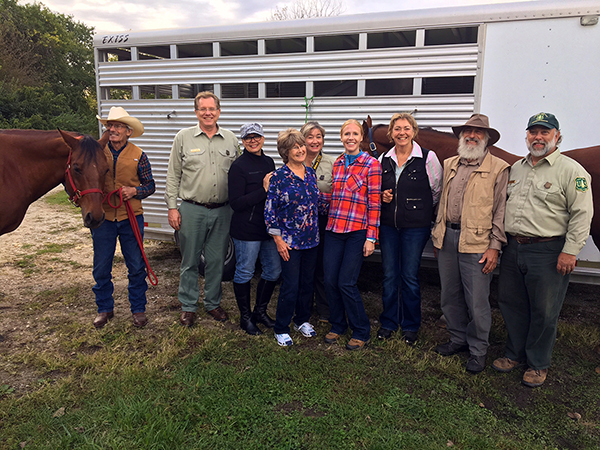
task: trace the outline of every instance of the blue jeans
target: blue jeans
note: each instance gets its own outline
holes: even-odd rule
[[[261,241],[245,241],[232,238],[235,246],[236,262],[236,267],[233,282],[243,284],[249,282],[252,278],[254,274],[257,259],[260,257],[262,268],[262,273],[261,277],[267,281],[277,281],[281,273],[281,260],[275,243],[273,239]]]
[[[294,323],[298,326],[310,320],[314,283],[314,274],[318,252],[317,247],[301,250],[289,250],[289,261],[281,261],[282,275],[282,280],[278,300],[274,330],[276,334],[290,333],[290,323],[294,315]]]
[[[357,282],[363,260],[363,249],[366,239],[366,229],[347,233],[336,233],[326,230],[325,239],[324,259],[325,275],[325,291],[328,299],[330,311],[329,321],[332,325],[331,332],[341,335],[345,333],[349,325],[353,332],[352,337],[359,340],[366,341],[370,338],[370,324],[357,286]]]
[[[419,271],[422,253],[430,235],[430,227],[408,228],[399,228],[381,225],[379,233],[383,274],[383,292],[382,296],[383,310],[380,319],[382,328],[394,331],[401,327],[403,331],[417,332],[421,324],[421,299],[419,275]]]
[[[95,294],[98,313],[109,312],[113,311],[114,305],[112,275],[113,258],[115,253],[117,238],[119,239],[121,249],[128,271],[129,282],[128,287],[129,299],[132,313],[145,312],[147,286],[146,277],[146,268],[144,260],[129,220],[127,219],[122,221],[105,221],[97,228],[91,230],[94,251],[93,264],[93,274],[96,284],[92,289]],[[137,215],[136,219],[143,238],[144,226],[143,215]]]

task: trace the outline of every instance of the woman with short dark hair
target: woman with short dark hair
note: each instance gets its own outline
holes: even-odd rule
[[[294,129],[288,129],[279,133],[277,144],[278,151],[282,158],[284,165],[276,171],[271,178],[265,208],[265,219],[268,231],[273,237],[282,260],[282,282],[279,295],[274,330],[277,341],[280,346],[291,346],[293,342],[290,336],[290,324],[293,318],[296,329],[306,337],[316,336],[316,332],[309,322],[313,292],[313,279],[317,256],[317,246],[319,242],[317,206],[319,195],[315,173],[313,169],[304,165],[306,154],[305,140],[301,133]]]

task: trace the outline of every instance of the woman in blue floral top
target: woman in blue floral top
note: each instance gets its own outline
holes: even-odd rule
[[[291,128],[279,133],[277,144],[278,150],[285,165],[275,171],[270,181],[265,208],[265,219],[268,233],[273,237],[282,260],[282,282],[279,295],[274,330],[278,344],[282,346],[291,346],[293,342],[289,334],[291,321],[293,316],[296,329],[306,337],[316,336],[316,332],[309,322],[313,292],[313,280],[317,257],[317,246],[319,242],[318,219],[317,207],[319,196],[315,172],[312,168],[303,166],[307,154],[303,135],[297,130]]]

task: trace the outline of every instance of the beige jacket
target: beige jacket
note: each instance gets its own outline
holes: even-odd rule
[[[492,222],[494,207],[494,189],[497,177],[501,172],[509,167],[506,162],[488,153],[479,168],[474,171],[469,180],[464,195],[464,200],[461,218],[461,232],[458,251],[462,253],[483,253],[489,248],[492,229]],[[460,157],[456,156],[444,161],[444,174],[443,187],[436,222],[432,231],[432,239],[434,247],[441,249],[443,245],[446,228],[446,211],[448,200],[449,185],[456,173]]]

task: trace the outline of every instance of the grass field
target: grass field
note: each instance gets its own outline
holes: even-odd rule
[[[249,336],[239,330],[231,283],[224,283],[224,306],[233,319],[222,325],[201,314],[198,326],[185,330],[177,324],[178,308],[176,293],[178,254],[171,243],[151,245],[146,249],[163,291],[151,290],[150,324],[143,330],[134,329],[124,313],[100,331],[91,327],[94,311],[90,284],[69,283],[62,289],[40,291],[22,311],[22,322],[15,322],[14,327],[26,327],[36,319],[43,325],[32,335],[31,342],[12,347],[5,342],[0,357],[0,381],[28,372],[32,381],[23,390],[7,382],[0,382],[0,449],[498,449],[600,449],[600,375],[595,370],[600,363],[600,356],[594,350],[600,343],[599,312],[596,287],[572,285],[561,318],[558,339],[548,380],[542,388],[532,389],[520,385],[522,370],[507,374],[496,374],[489,366],[493,359],[502,355],[505,334],[501,317],[492,297],[493,317],[488,368],[476,377],[465,372],[466,355],[443,358],[432,350],[447,339],[446,331],[434,326],[439,314],[439,286],[436,270],[422,270],[424,322],[417,345],[411,348],[396,338],[383,342],[374,340],[365,351],[347,352],[342,345],[326,345],[322,340],[329,327],[325,324],[317,324],[318,337],[309,339],[293,332],[294,347],[279,348],[270,330],[261,336]],[[377,264],[365,263],[360,284],[370,318],[376,319],[380,311],[380,270]],[[44,257],[68,258],[49,246],[45,254],[33,250],[31,264]],[[12,300],[0,290],[0,305],[8,305]],[[121,311],[126,310],[126,299],[119,293]],[[36,271],[27,279],[36,284]],[[115,272],[124,262],[115,262]],[[373,337],[378,327],[373,319]],[[61,307],[63,315],[52,312]]]

